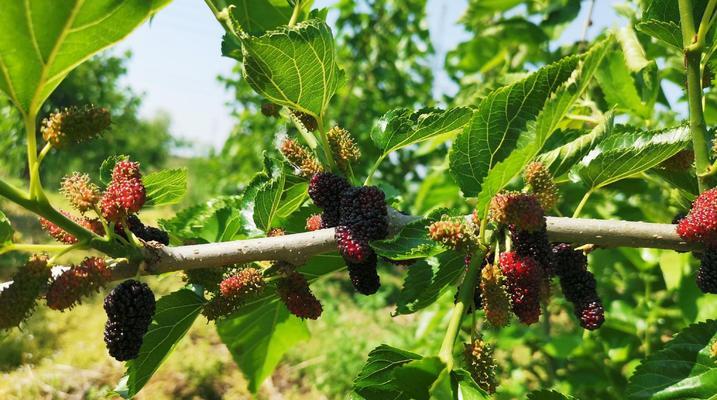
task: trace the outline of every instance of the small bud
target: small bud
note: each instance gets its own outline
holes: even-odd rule
[[[278,117],[281,106],[278,105],[270,102],[266,102],[261,104],[261,112],[264,116],[269,117]]]
[[[348,131],[337,126],[336,126],[328,131],[327,136],[332,152],[340,168],[345,172],[351,162],[356,161],[360,158],[361,154],[360,150]]]
[[[56,111],[43,121],[41,130],[45,141],[49,142],[54,148],[60,148],[68,144],[74,144],[95,138],[110,126],[111,120],[111,115],[107,109],[90,105],[82,107],[74,107],[66,108],[61,111]]]
[[[322,218],[321,214],[314,214],[307,218],[306,223],[306,227],[307,231],[314,231],[318,230],[322,228]]]
[[[93,208],[98,202],[101,196],[99,189],[97,186],[91,183],[89,175],[76,172],[63,178],[61,185],[61,191],[65,196],[74,208],[83,213]]]
[[[282,143],[280,147],[280,151],[286,158],[298,171],[299,175],[307,178],[323,171],[321,165],[317,159],[312,155],[310,151],[293,139],[287,138]]]
[[[273,237],[284,236],[285,234],[285,230],[277,227],[278,228],[273,228],[268,231],[267,233],[267,237]]]
[[[524,178],[526,182],[531,188],[535,195],[536,195],[541,206],[545,210],[550,210],[556,205],[558,198],[558,190],[549,171],[542,162],[533,162],[526,167],[524,173]]]

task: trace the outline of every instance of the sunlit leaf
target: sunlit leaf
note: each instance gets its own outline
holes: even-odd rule
[[[0,15],[0,87],[24,114],[35,115],[47,97],[74,68],[92,55],[124,38],[158,9],[167,4],[170,0],[127,0],[123,1],[107,0],[65,0],[61,1],[44,0],[4,1]]]
[[[654,167],[672,156],[689,144],[690,140],[689,128],[684,126],[655,132],[629,131],[615,133],[603,141],[594,149],[587,154],[575,168],[576,172],[587,185],[594,189],[613,183]]]
[[[578,57],[569,57],[544,67],[522,80],[494,91],[481,102],[465,129],[458,135],[449,154],[451,172],[461,188],[465,196],[475,196],[481,191],[485,177],[494,166],[504,160],[517,148],[520,135],[525,129],[528,123],[537,117],[549,96],[569,78],[578,63]]]
[[[142,177],[142,181],[146,190],[147,200],[146,204],[155,206],[175,204],[179,202],[184,196],[187,190],[187,168],[178,168],[158,171]]]

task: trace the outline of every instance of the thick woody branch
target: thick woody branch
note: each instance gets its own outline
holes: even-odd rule
[[[282,260],[297,264],[303,263],[311,256],[335,250],[334,228],[283,236],[187,246],[147,248],[148,259],[140,268],[142,273],[157,274],[180,270],[211,267],[219,267],[234,264],[265,260]],[[585,219],[554,217],[547,217],[547,228],[550,240],[556,242],[565,242],[578,245],[591,244],[604,248],[617,247],[653,248],[686,251],[700,249],[695,245],[686,243],[675,233],[675,225],[609,220]],[[415,218],[395,213],[391,217],[393,230],[396,231]],[[136,270],[122,268],[117,271],[117,279],[133,275]]]

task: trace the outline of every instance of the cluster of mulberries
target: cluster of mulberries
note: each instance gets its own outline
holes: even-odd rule
[[[511,306],[509,297],[505,290],[504,284],[505,279],[499,267],[495,265],[488,264],[481,270],[480,287],[481,302],[486,318],[490,324],[496,327],[502,327],[507,325],[510,319],[510,312]]]
[[[440,243],[448,248],[459,251],[470,252],[477,243],[476,227],[473,223],[469,223],[460,218],[449,218],[443,215],[442,219],[431,224],[428,229],[428,236],[433,240]]]
[[[318,230],[322,228],[322,218],[321,214],[314,214],[307,218],[306,223],[306,230],[309,231],[314,231]]]
[[[69,144],[79,143],[96,137],[109,127],[111,123],[111,117],[110,112],[106,109],[90,105],[83,107],[72,107],[66,108],[61,111],[56,111],[43,120],[41,130],[44,140],[51,144],[54,148],[60,148]]]
[[[51,282],[46,293],[46,299],[48,307],[55,310],[64,310],[69,309],[80,303],[82,298],[99,291],[111,278],[111,271],[108,267],[104,259],[93,257],[89,257],[84,259],[79,265],[73,266],[69,269],[65,271]]]
[[[47,257],[35,255],[29,259],[25,266],[20,268],[14,276],[11,284],[0,291],[0,330],[6,330],[17,326],[23,321],[30,316],[36,305],[36,301],[46,287],[51,274],[50,268],[47,265]]]
[[[387,210],[384,193],[376,187],[371,186],[353,187],[343,178],[337,175],[328,173],[322,173],[313,176],[308,189],[310,196],[316,205],[324,210],[321,216],[322,227],[336,227],[335,236],[339,252],[347,263],[352,282],[358,291],[365,294],[375,293],[379,286],[378,277],[376,273],[377,257],[369,245],[370,241],[384,238],[388,233],[388,221]]]
[[[60,190],[65,196],[74,208],[83,213],[94,208],[99,202],[101,195],[99,188],[90,181],[89,175],[75,172],[71,175],[65,176],[62,181]]]
[[[361,156],[360,150],[348,131],[337,126],[335,126],[328,131],[327,136],[328,141],[335,159],[342,171],[346,172],[351,162],[357,161]]]
[[[265,280],[261,271],[255,268],[243,268],[220,282],[218,286],[219,290],[215,295],[205,306],[202,313],[210,320],[214,320],[228,315],[234,312],[248,299],[262,292],[266,286]]]
[[[127,224],[130,232],[147,243],[153,241],[165,245],[169,245],[169,234],[165,231],[159,228],[147,225],[144,224],[136,215],[132,214],[127,217]],[[121,231],[121,226],[116,226],[116,229],[120,235],[124,235],[124,231]]]
[[[500,255],[500,265],[501,271],[505,277],[505,286],[511,298],[511,306],[513,311],[522,323],[529,325],[538,321],[541,311],[540,305],[541,293],[543,289],[544,275],[543,270],[533,258],[529,257],[522,257],[514,252],[507,252]]]
[[[490,204],[490,218],[496,223],[507,226],[513,226],[520,230],[531,231],[539,230],[545,225],[544,211],[536,195],[516,192],[504,192],[493,197]]]
[[[490,394],[494,393],[497,385],[496,378],[496,365],[493,356],[493,348],[485,342],[480,336],[470,343],[465,343],[464,352],[464,357],[467,368],[475,381],[481,388]]]
[[[557,204],[558,198],[558,190],[549,171],[543,163],[538,162],[534,162],[526,166],[523,177],[525,181],[537,198],[541,206],[545,210],[550,210]]]
[[[596,290],[596,281],[592,273],[587,270],[587,258],[583,252],[575,250],[568,244],[561,243],[552,247],[554,272],[559,278],[564,297],[573,304],[575,314],[583,328],[590,330],[594,330],[600,327],[604,321],[604,309],[600,298]]]
[[[142,344],[143,338],[151,323],[156,307],[155,298],[150,288],[144,283],[133,280],[127,280],[112,290],[104,300],[104,307],[108,320],[105,326],[104,339],[110,355],[119,361],[131,360],[137,357]]]
[[[311,151],[300,144],[295,139],[287,138],[280,144],[280,151],[289,162],[295,167],[298,172],[298,175],[304,177],[310,177],[323,171],[323,168]]]
[[[107,187],[100,201],[100,205],[103,216],[108,220],[116,223],[120,222],[129,215],[137,213],[144,204],[146,199],[146,191],[141,179],[141,174],[139,168],[139,163],[126,160],[121,160],[116,163],[113,170],[111,182]]]
[[[304,276],[297,272],[293,271],[277,281],[277,293],[290,312],[296,316],[303,319],[318,319],[323,310],[321,303],[312,292],[307,281]]]
[[[717,294],[717,251],[713,249],[707,249],[700,257],[701,264],[698,271],[696,280],[698,288],[704,293]]]
[[[42,217],[39,220],[41,228],[53,238],[59,242],[67,244],[74,244],[78,242],[77,238],[73,235],[67,232],[54,223]],[[82,226],[86,229],[100,236],[104,235],[104,229],[101,222],[97,219],[93,218],[77,217],[65,211],[60,212],[69,219]]]

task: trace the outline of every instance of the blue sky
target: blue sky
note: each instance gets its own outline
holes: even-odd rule
[[[169,113],[172,120],[172,133],[176,136],[191,140],[195,145],[192,152],[203,153],[212,148],[220,148],[234,124],[225,105],[231,98],[215,77],[230,74],[235,61],[221,56],[219,48],[223,32],[202,0],[174,0],[149,23],[141,27],[116,47],[116,51],[132,50],[133,56],[128,66],[128,74],[124,83],[144,94],[143,115],[151,116],[161,110]],[[456,22],[465,10],[467,0],[428,0],[429,27],[438,55],[433,63],[437,80],[437,91],[449,92],[456,89],[442,70],[444,53],[468,36]],[[613,9],[616,0],[601,0],[596,2],[594,13],[594,25],[591,29],[590,38],[603,27],[620,26],[626,22],[616,15]],[[587,11],[588,0],[584,0],[580,16],[563,34],[561,41],[573,41],[580,36]],[[335,0],[315,0],[315,7],[329,7]]]

